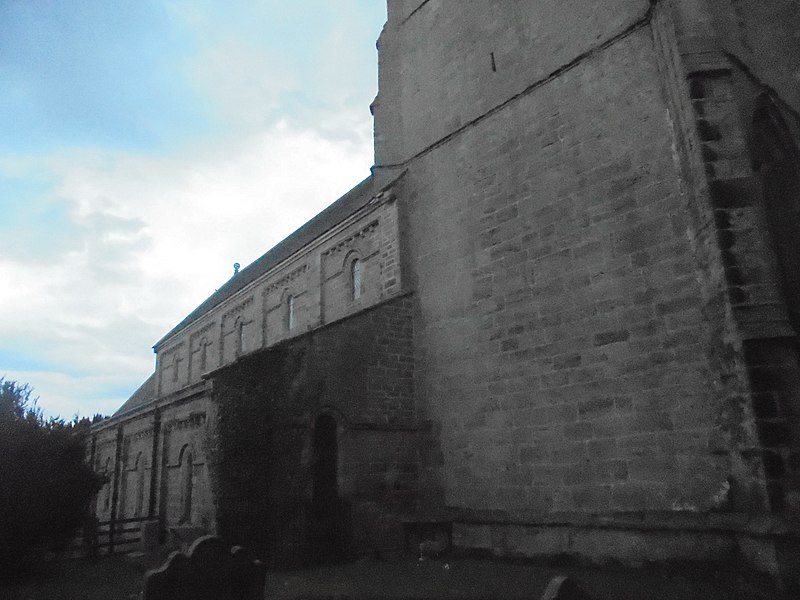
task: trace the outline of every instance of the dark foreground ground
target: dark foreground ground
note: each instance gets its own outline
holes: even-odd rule
[[[276,600],[359,600],[376,599],[399,600],[457,599],[538,600],[551,576],[557,573],[567,573],[598,600],[763,600],[776,598],[776,594],[757,589],[754,583],[732,574],[726,575],[690,568],[684,574],[624,569],[603,569],[573,566],[560,568],[542,565],[518,564],[488,559],[450,558],[418,560],[408,557],[389,560],[364,560],[344,565],[268,573],[265,598]],[[120,556],[96,561],[74,561],[47,565],[36,579],[12,585],[0,585],[0,600],[133,600],[137,598],[143,574],[152,562]]]
[[[363,561],[335,567],[322,567],[282,573],[268,572],[266,597],[276,600],[313,599],[376,599],[399,600],[457,599],[538,600],[551,577],[558,574],[571,575],[580,586],[598,600],[750,600],[775,599],[775,593],[760,591],[750,582],[707,572],[694,573],[690,576],[626,569],[603,569],[573,566],[558,568],[544,565],[518,564],[491,559],[451,558],[418,561],[412,557],[388,561]]]

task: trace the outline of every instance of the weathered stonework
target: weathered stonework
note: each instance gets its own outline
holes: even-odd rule
[[[329,510],[347,512],[346,524],[329,541],[342,552],[394,550],[402,549],[401,515],[415,509],[421,440],[414,413],[411,300],[401,296],[330,326],[274,346],[212,373],[215,400],[219,406],[217,483],[221,534],[268,551],[272,563],[295,564],[314,555],[313,533],[325,527],[330,514],[315,512],[315,466],[320,460],[313,440],[321,418],[332,418],[336,425],[336,487],[343,506],[328,505]]]
[[[413,504],[413,489],[419,469],[415,421],[410,306],[401,284],[396,198],[389,191],[374,191],[369,181],[358,193],[342,199],[355,207],[345,206],[341,220],[323,220],[313,235],[278,260],[266,255],[262,272],[244,284],[231,279],[220,300],[156,344],[157,373],[112,419],[95,428],[94,463],[96,470],[107,473],[109,481],[98,496],[96,517],[102,522],[136,519],[160,521],[162,540],[189,535],[195,530],[217,531],[219,515],[230,509],[215,481],[225,481],[226,472],[218,471],[226,446],[218,428],[218,419],[227,419],[217,388],[228,369],[241,369],[278,344],[290,343],[297,338],[324,339],[329,349],[318,358],[325,374],[350,373],[349,379],[339,374],[337,380],[352,382],[330,406],[355,401],[354,393],[361,396],[359,411],[344,425],[353,444],[371,444],[381,452],[412,453],[396,465],[397,457],[359,468],[358,453],[352,453],[353,469],[369,472],[381,464],[396,471],[407,505]],[[372,528],[357,520],[359,535],[375,547],[398,546],[399,514],[395,505],[392,519],[376,507],[364,514],[371,524],[389,518],[392,536],[365,532]],[[288,437],[308,446],[307,435],[297,437],[298,432],[314,430],[307,422],[300,430],[292,420],[274,435]],[[308,532],[301,525],[287,552],[306,552]],[[261,372],[251,382],[247,403],[259,402],[258,377],[269,377]],[[357,294],[348,268],[355,259],[362,263]],[[264,549],[267,530],[251,527],[244,528],[255,535],[254,543]],[[290,488],[271,491],[284,503],[300,497]],[[360,337],[361,326],[353,327],[353,319],[376,331],[369,343]],[[336,346],[327,330],[351,332],[341,337],[347,348]],[[366,485],[362,482],[343,487],[347,494]],[[256,427],[252,433],[258,441],[268,434]],[[309,403],[295,397],[294,410]],[[290,325],[287,302],[291,296],[293,305]],[[341,354],[346,363],[327,364]],[[308,460],[291,466],[308,470]],[[364,501],[353,505],[353,511],[363,511]],[[255,426],[250,410],[244,423]],[[362,374],[354,369],[364,364]],[[248,277],[248,268],[239,277]]]
[[[379,92],[375,102],[375,164],[372,176],[235,277],[156,344],[156,372],[147,402],[138,394],[95,433],[93,461],[113,482],[98,496],[98,518],[140,514],[149,493],[148,516],[169,525],[197,524],[291,560],[318,558],[334,537],[339,551],[366,552],[400,547],[404,521],[452,524],[455,546],[507,555],[571,554],[602,561],[726,560],[774,576],[787,591],[796,588],[800,505],[800,275],[800,98],[797,85],[800,17],[790,0],[773,1],[618,0],[608,5],[572,0],[465,2],[456,0],[389,0],[387,23],[379,39]]]

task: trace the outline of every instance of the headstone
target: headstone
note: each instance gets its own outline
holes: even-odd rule
[[[186,553],[194,542],[198,539],[206,535],[206,531],[203,527],[187,525],[180,525],[178,526],[172,526],[168,528],[168,542],[169,546],[175,549]]]
[[[213,536],[203,536],[193,543],[187,555],[177,551],[172,553],[162,567],[146,572],[142,598],[146,600],[262,600],[265,581],[265,567],[259,560],[254,560],[244,548],[237,546],[227,551],[220,538]]]
[[[580,588],[577,585],[570,577],[558,575],[552,578],[547,587],[540,600],[593,600],[590,596]]]
[[[176,551],[171,553],[164,565],[157,569],[148,571],[145,576],[142,596],[144,600],[164,600],[168,598],[180,599],[187,598],[186,594],[185,583],[187,579],[188,560],[186,556],[180,552]]]

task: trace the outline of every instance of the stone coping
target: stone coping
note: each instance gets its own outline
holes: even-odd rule
[[[444,512],[454,523],[484,525],[512,525],[534,527],[567,527],[653,531],[690,531],[735,534],[739,533],[759,537],[787,537],[800,539],[800,520],[793,514],[763,513],[759,514],[739,513],[673,511],[652,511],[609,513],[583,513],[575,512],[539,513],[527,511],[473,510],[454,507],[447,507]]]

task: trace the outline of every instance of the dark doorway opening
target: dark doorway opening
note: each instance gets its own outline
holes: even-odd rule
[[[338,461],[339,449],[338,444],[337,421],[331,416],[326,414],[318,417],[314,425],[313,438],[313,452],[312,475],[313,479],[312,502],[312,516],[309,537],[309,551],[313,562],[337,562],[349,558],[347,539],[348,525],[347,511],[339,496],[338,481]]]
[[[312,502],[315,516],[324,518],[329,512],[338,499],[338,450],[337,427],[335,419],[329,415],[322,415],[316,421],[314,429],[313,448],[314,453],[313,462],[313,491]]]

